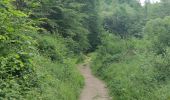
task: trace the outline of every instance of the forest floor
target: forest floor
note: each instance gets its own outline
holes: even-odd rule
[[[80,100],[111,100],[111,97],[109,97],[107,88],[106,87],[105,83],[94,76],[91,71],[89,61],[86,61],[85,63],[78,65],[80,71],[83,76],[84,76],[85,80],[85,85],[80,96]]]

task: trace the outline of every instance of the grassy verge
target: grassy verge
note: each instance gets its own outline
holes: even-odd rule
[[[35,100],[39,99],[46,100],[77,100],[81,91],[81,89],[84,85],[84,80],[83,78],[77,69],[76,65],[80,58],[82,58],[80,55],[80,57],[73,54],[71,54],[66,46],[66,44],[62,38],[49,36],[45,35],[47,36],[41,36],[41,37],[38,42],[39,44],[38,48],[40,53],[35,56],[34,57],[33,63],[35,67],[35,71],[38,79],[38,87],[29,92],[26,98],[29,100]]]
[[[170,88],[169,81],[166,73],[166,71],[162,68],[167,67],[166,61],[170,61],[166,58],[162,58],[159,56],[155,55],[150,52],[143,50],[144,47],[145,46],[138,42],[140,42],[140,40],[133,40],[136,42],[126,40],[122,40],[118,38],[108,36],[110,37],[105,37],[103,43],[96,52],[92,56],[92,67],[93,73],[105,81],[110,91],[110,95],[114,97],[114,100],[169,100],[170,96],[170,91],[169,93]],[[166,74],[166,80],[162,79]],[[160,68],[161,66],[161,71],[156,68]],[[143,46],[143,48],[138,48],[142,46],[141,45]]]

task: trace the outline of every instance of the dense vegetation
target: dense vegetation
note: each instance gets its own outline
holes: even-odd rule
[[[88,29],[89,24],[84,21],[90,19],[83,10],[87,2],[74,1],[68,0],[45,0],[41,1],[31,0],[1,0],[0,3],[0,68],[0,99],[15,100],[21,100],[25,99],[32,100],[37,100],[41,99],[46,100],[75,100],[78,98],[80,91],[83,86],[84,82],[82,77],[79,73],[76,67],[76,63],[82,59],[82,53],[86,52],[90,49],[90,45],[88,41],[88,35],[90,32]]]
[[[146,0],[144,7],[136,0],[1,0],[0,3],[0,99],[5,100],[58,100],[77,100],[85,81],[76,68],[76,64],[80,62],[84,59],[84,55],[93,52],[92,57],[92,66],[93,72],[104,80],[109,88],[111,96],[118,100],[166,100],[170,99],[170,16],[170,4],[169,0],[162,0],[158,3],[151,3],[150,0]]]
[[[151,4],[150,2],[146,2],[145,6],[140,6],[136,0],[111,0],[106,6],[108,7],[113,6],[109,4],[113,2],[115,6],[111,8],[113,8],[107,15],[103,17],[104,21],[103,21],[106,32],[103,32],[101,39],[101,44],[93,55],[93,59],[92,68],[94,73],[100,77],[105,80],[110,90],[110,94],[115,98],[113,99],[122,100],[170,100],[170,84],[169,86],[170,80],[170,73],[169,75],[170,67],[170,49],[169,45],[170,41],[170,19],[169,12],[170,2],[167,0],[163,0],[159,3]],[[107,8],[103,10],[104,14],[110,8]]]

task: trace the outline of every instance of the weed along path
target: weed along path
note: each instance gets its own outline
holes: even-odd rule
[[[93,75],[90,68],[90,64],[88,63],[84,63],[86,64],[82,64],[78,66],[80,71],[84,77],[85,79],[85,85],[80,96],[80,100],[111,100],[111,99],[108,94],[108,91],[105,84],[100,80]]]

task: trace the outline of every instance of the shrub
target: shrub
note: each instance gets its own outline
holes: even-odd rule
[[[151,49],[145,48],[145,49],[141,47],[141,45],[144,47],[148,47],[149,42],[145,44],[142,43],[143,40],[132,39],[128,40],[123,40],[112,35],[108,35],[110,36],[109,38],[106,34],[106,37],[102,37],[103,41],[102,44],[96,52],[97,53],[93,59],[92,68],[94,73],[99,76],[106,81],[107,85],[110,90],[110,94],[112,95],[114,99],[123,100],[167,100],[170,96],[168,90],[165,88],[169,88],[168,80],[169,74],[169,60],[168,51],[167,53],[165,58],[163,55],[155,55],[155,53],[151,51],[148,51]]]

